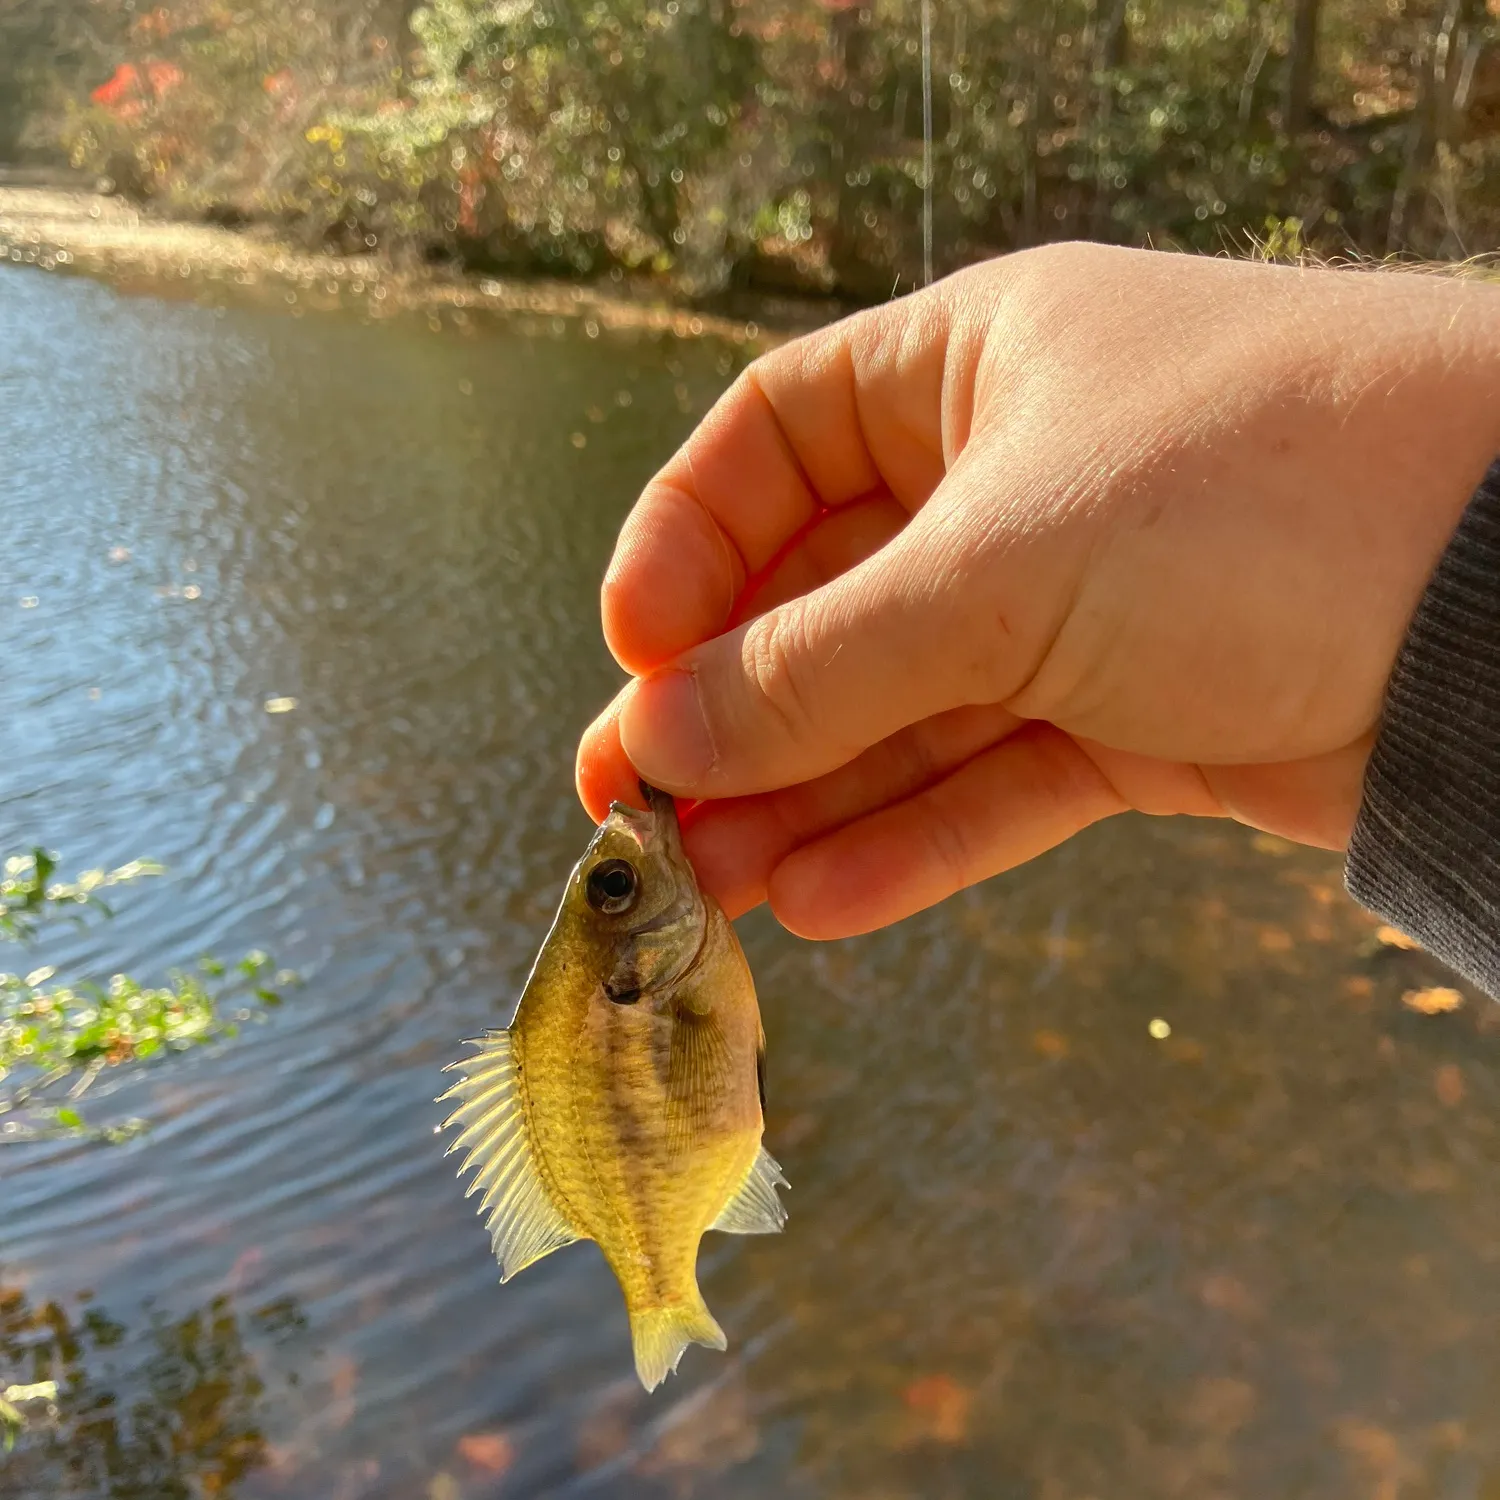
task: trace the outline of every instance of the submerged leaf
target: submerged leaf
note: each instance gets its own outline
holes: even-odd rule
[[[1406,991],[1402,996],[1402,1004],[1408,1009],[1423,1015],[1433,1015],[1453,1012],[1463,1006],[1464,998],[1461,992],[1451,987],[1434,986]]]

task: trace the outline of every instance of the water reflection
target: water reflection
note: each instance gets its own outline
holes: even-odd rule
[[[201,953],[263,945],[306,978],[294,1001],[220,1057],[190,1058],[100,1103],[157,1121],[152,1137],[115,1154],[56,1147],[0,1158],[0,1252],[37,1306],[89,1284],[109,1307],[296,1307],[276,1330],[240,1314],[266,1461],[222,1482],[245,1500],[480,1500],[488,1495],[1082,1499],[1287,1495],[1476,1496],[1499,1493],[1499,1011],[1467,992],[1457,1009],[1422,1015],[1401,996],[1444,980],[1423,954],[1389,949],[1340,893],[1333,860],[1218,825],[1119,819],[1021,871],[877,937],[818,948],[793,942],[760,915],[742,923],[771,1041],[770,1143],[793,1181],[785,1237],[706,1243],[702,1284],[732,1343],[727,1357],[695,1351],[655,1400],[635,1387],[619,1293],[592,1246],[566,1249],[502,1290],[482,1233],[440,1157],[437,1068],[512,1001],[587,830],[569,787],[575,733],[616,682],[598,638],[594,591],[617,523],[640,482],[733,373],[733,355],[712,345],[319,318],[126,299],[89,284],[0,272],[0,645],[0,833],[7,844],[42,838],[89,865],[155,855],[172,869],[101,934],[80,934],[66,961],[151,974]],[[117,1383],[121,1410],[148,1395],[149,1333],[132,1332]]]
[[[153,1316],[135,1334],[88,1298],[36,1303],[0,1275],[0,1390],[7,1384],[56,1383],[55,1401],[25,1403],[26,1422],[0,1464],[5,1494],[17,1497],[106,1497],[110,1500],[180,1500],[230,1493],[245,1475],[268,1462],[270,1453],[258,1419],[264,1387],[232,1300],[225,1295],[182,1317]],[[294,1305],[284,1300],[256,1309],[251,1320],[271,1334],[299,1319]],[[119,1368],[120,1355],[133,1344],[138,1348],[130,1367]]]

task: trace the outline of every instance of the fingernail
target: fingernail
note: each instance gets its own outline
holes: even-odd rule
[[[670,670],[640,681],[628,697],[619,717],[620,742],[629,760],[646,780],[673,793],[698,792],[715,763],[715,752],[702,709],[695,677],[689,672]]]

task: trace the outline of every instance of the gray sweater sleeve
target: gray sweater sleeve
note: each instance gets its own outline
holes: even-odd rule
[[[1496,461],[1470,503],[1416,611],[1388,685],[1384,710],[1347,856],[1345,880],[1352,897],[1418,940],[1426,949],[1493,996],[1500,997],[1500,465]]]

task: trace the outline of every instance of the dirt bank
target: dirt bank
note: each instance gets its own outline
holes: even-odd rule
[[[310,253],[257,226],[244,230],[156,218],[120,199],[73,188],[0,182],[0,260],[92,275],[134,291],[211,293],[216,290],[282,302],[294,310],[356,305],[373,317],[408,311],[474,310],[530,318],[578,318],[594,329],[665,333],[680,337],[714,336],[761,349],[828,320],[837,310],[820,304],[768,303],[762,320],[731,318],[672,304],[654,288],[603,288],[561,281],[480,279],[428,268],[400,269],[376,257]]]

